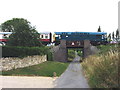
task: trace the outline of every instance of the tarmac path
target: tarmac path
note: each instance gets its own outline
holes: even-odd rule
[[[58,88],[89,88],[89,86],[86,79],[85,78],[82,71],[82,66],[81,66],[79,61],[80,59],[80,57],[76,55],[76,57],[73,61],[71,64],[70,62],[70,64],[66,70],[59,78],[54,81],[54,85],[56,85],[53,87]]]

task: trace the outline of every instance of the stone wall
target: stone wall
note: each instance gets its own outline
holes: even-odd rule
[[[0,71],[5,71],[13,69],[26,67],[34,65],[47,61],[47,59],[46,55],[42,56],[35,55],[37,56],[29,56],[22,59],[18,58],[0,58]]]
[[[67,62],[67,51],[66,44],[66,40],[62,40],[61,39],[60,44],[61,45],[54,47],[52,51],[53,51],[53,59],[54,61]]]
[[[90,54],[91,56],[91,48],[90,50],[91,45],[89,40],[84,40],[84,44],[83,53],[83,58],[87,58]]]

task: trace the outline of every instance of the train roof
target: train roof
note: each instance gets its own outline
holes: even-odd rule
[[[67,35],[76,34],[81,34],[79,33],[84,34],[89,34],[93,35],[100,34],[98,35],[107,34],[107,32],[54,32],[54,33],[59,35],[64,34],[69,34]]]
[[[12,32],[0,32],[0,34],[12,34]]]
[[[69,34],[67,35],[76,34],[82,33],[85,34],[97,35],[96,34],[102,35],[103,34],[107,34],[107,32],[54,32],[54,33],[59,35],[64,34]],[[12,34],[12,32],[0,32],[0,34]],[[38,32],[41,34],[48,34],[52,32],[50,32]]]
[[[39,32],[37,33],[44,34],[50,34],[52,32]]]
[[[0,34],[12,34],[12,32],[0,32]],[[44,34],[49,34],[51,32],[39,32],[37,33]]]

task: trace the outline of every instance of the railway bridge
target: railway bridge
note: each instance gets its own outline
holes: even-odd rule
[[[67,54],[69,53],[67,53],[69,48],[82,48],[83,52],[83,58],[85,58],[92,54],[92,52],[90,48],[91,48],[91,45],[89,40],[80,41],[78,40],[74,41],[70,40],[61,40],[59,46],[56,46],[53,51],[53,57],[54,61],[67,62],[68,58],[67,56],[69,56]]]

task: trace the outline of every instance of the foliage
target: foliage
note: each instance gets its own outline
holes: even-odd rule
[[[101,53],[100,55],[94,55],[87,58],[86,58],[82,64],[85,74],[88,80],[89,84],[91,87],[92,88],[118,88],[119,84],[118,83],[119,74],[118,76],[118,62],[120,62],[120,56],[118,55],[120,52],[118,51],[118,47],[114,46],[112,46],[112,48],[108,46],[103,46],[101,48],[102,51],[101,52],[103,52],[103,49],[105,49],[105,47],[108,47],[109,49],[110,50],[105,50],[105,52],[103,54]]]
[[[115,38],[114,31],[112,34],[112,38],[114,41]]]
[[[110,50],[114,48],[115,45],[111,45],[107,44],[109,45],[100,45],[96,47],[99,49],[99,54],[98,52],[99,55],[104,54]]]
[[[75,53],[74,49],[68,49],[68,61],[73,61],[73,60],[75,57]]]
[[[7,45],[14,46],[41,46],[41,42],[39,41],[40,39],[39,34],[35,29],[35,27],[32,27],[30,23],[30,22],[25,19],[21,18],[14,18],[11,20],[9,20],[5,22],[1,25],[2,27],[2,31],[7,32],[12,32],[12,33],[8,39],[10,40],[8,41]]]
[[[81,49],[80,48],[77,52],[77,53],[81,58],[83,55],[83,53]]]
[[[69,64],[69,63],[54,62],[52,61],[46,61],[46,62],[36,65],[28,67],[17,69],[13,70],[5,71],[2,72],[2,75],[16,75],[14,76],[18,75],[22,76],[20,75],[25,76],[25,75],[28,76],[48,76],[52,77],[53,76],[53,72],[56,72],[57,76],[59,76],[65,71]]]
[[[12,20],[8,20],[5,22],[1,24],[2,31],[5,32],[15,32],[17,28],[18,30],[25,29],[29,29],[27,28],[31,29],[34,27],[31,27],[30,22],[25,19],[21,18],[13,18]]]
[[[101,32],[101,29],[99,25],[98,32]]]
[[[111,40],[111,33],[109,33],[108,38],[109,43]]]
[[[49,51],[47,53],[47,60],[49,61],[53,61],[53,53]]]
[[[118,38],[119,34],[119,30],[117,28],[116,33],[116,38]]]
[[[119,30],[117,28],[116,33],[116,40],[119,40]]]
[[[35,55],[44,55],[49,53],[49,49],[45,47],[20,47],[16,46],[18,47],[10,46],[3,46],[2,49],[2,57],[23,57]]]

